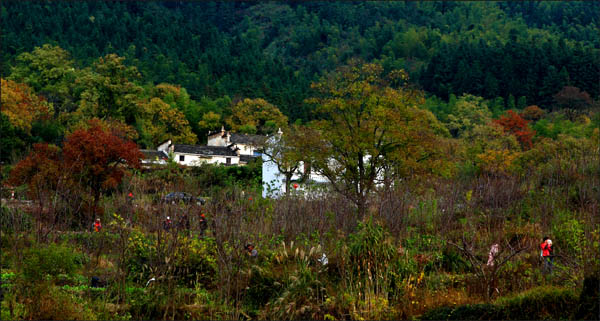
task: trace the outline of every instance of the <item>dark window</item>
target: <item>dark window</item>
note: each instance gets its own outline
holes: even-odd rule
[[[226,163],[227,165],[231,165],[231,158],[226,158]]]
[[[179,161],[183,162],[185,158],[185,155],[180,155],[179,157]]]

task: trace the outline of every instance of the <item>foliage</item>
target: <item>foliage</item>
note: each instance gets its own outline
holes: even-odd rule
[[[118,131],[107,131],[101,127],[101,123],[97,120],[90,120],[90,129],[80,129],[75,131],[67,137],[63,149],[66,168],[72,171],[75,177],[83,184],[90,187],[93,193],[94,201],[94,210],[95,212],[101,192],[114,188],[120,183],[125,173],[124,169],[118,165],[123,164],[128,167],[139,168],[142,156],[136,145],[132,142],[120,137]]]
[[[174,143],[185,144],[194,144],[197,140],[196,135],[192,133],[188,122],[183,112],[171,106],[159,98],[152,98],[148,101],[144,101],[140,103],[142,112],[140,113],[143,123],[144,133],[151,138],[151,146],[156,146],[170,138]]]
[[[68,172],[64,171],[62,164],[63,160],[61,151],[59,147],[53,145],[38,143],[33,146],[33,150],[28,156],[17,163],[11,172],[10,177],[8,181],[12,184],[17,186],[23,184],[27,184],[29,196],[36,199],[42,199],[47,191],[56,191],[59,187],[62,181],[68,180]]]
[[[2,112],[9,120],[12,126],[25,132],[30,133],[32,124],[34,121],[50,117],[53,112],[52,105],[48,103],[45,99],[39,97],[32,91],[30,87],[24,84],[20,84],[10,80],[1,79],[1,88],[2,94],[1,98]]]
[[[417,107],[422,98],[422,94],[406,85],[408,75],[399,69],[384,76],[382,66],[375,64],[366,64],[360,65],[356,62],[341,69],[311,86],[320,95],[308,100],[317,105],[322,119],[314,122],[313,126],[316,130],[313,140],[306,140],[303,144],[311,144],[313,149],[308,158],[314,168],[328,179],[335,190],[348,198],[358,207],[359,214],[365,214],[366,197],[374,188],[377,180],[387,177],[402,177],[411,172],[421,169],[427,171],[431,161],[438,157],[439,149],[433,147],[439,141],[436,134],[443,133],[443,128],[431,113]]]
[[[591,105],[591,99],[589,94],[585,91],[581,92],[579,88],[571,86],[565,86],[557,93],[553,97],[557,105],[562,108],[575,109],[582,109],[586,108]]]
[[[24,52],[17,56],[15,65],[11,70],[10,79],[27,84],[37,92],[41,94],[54,104],[54,108],[59,111],[70,112],[76,108],[74,100],[74,81],[78,76],[79,70],[75,68],[75,61],[70,57],[70,53],[62,48],[55,45],[45,44],[40,47],[36,47],[30,52]]]
[[[187,88],[192,97],[259,97],[275,104],[291,119],[310,119],[310,112],[302,102],[310,93],[307,86],[324,73],[346,63],[350,56],[381,63],[387,70],[404,68],[429,92],[445,99],[452,93],[459,95],[466,93],[491,98],[526,97],[528,104],[536,104],[546,109],[552,104],[552,95],[569,83],[597,97],[598,51],[600,40],[596,15],[599,6],[593,2],[541,3],[537,5],[514,3],[429,3],[377,2],[362,4],[338,3],[325,6],[315,3],[194,3],[110,3],[99,5],[84,3],[68,3],[56,4],[7,2],[2,4],[2,17],[5,37],[2,46],[2,71],[7,74],[15,64],[21,66],[37,60],[15,58],[22,54],[49,43],[67,50],[76,62],[74,66],[87,64],[95,57],[117,52],[145,75],[147,83],[176,82]],[[61,76],[68,71],[68,56],[49,49],[38,55]],[[32,81],[39,78],[36,67],[20,68],[18,75],[31,75]],[[194,125],[200,120],[187,119]]]
[[[109,117],[123,121],[128,124],[134,123],[136,118],[140,111],[136,101],[142,90],[133,80],[141,77],[136,68],[127,66],[124,63],[125,58],[114,54],[109,54],[100,58],[89,68],[83,71],[83,75],[77,79],[80,85],[84,88],[80,95],[79,107],[77,113],[89,118],[95,117],[100,118]]]
[[[485,125],[491,121],[491,113],[482,98],[467,94],[465,94],[459,98],[452,112],[448,117],[448,128],[455,137],[462,137],[465,132],[471,132],[476,125]]]
[[[532,138],[535,133],[528,126],[528,122],[519,115],[511,110],[507,110],[507,115],[493,121],[496,123],[501,125],[504,129],[504,131],[512,134],[516,136],[521,145],[525,149],[529,149],[533,146],[532,142]]]
[[[245,98],[233,106],[231,116],[226,121],[229,126],[234,130],[241,130],[245,125],[247,129],[249,126],[255,129],[255,132],[250,132],[253,134],[257,133],[262,135],[275,133],[280,128],[285,128],[287,125],[287,117],[275,106],[260,98],[254,99]]]
[[[79,254],[70,247],[66,245],[58,244],[54,244],[46,246],[34,247],[27,250],[24,256],[24,261],[22,262],[23,276],[26,282],[38,283],[45,279],[47,274],[55,278],[60,274],[72,275],[75,270],[82,262]]]
[[[520,114],[520,116],[524,119],[528,121],[536,121],[540,119],[544,114],[544,110],[543,110],[536,105],[530,105],[532,106],[527,106]]]
[[[544,319],[548,318],[557,319],[570,318],[577,305],[577,297],[571,289],[566,289],[547,287],[549,288],[540,287],[511,298],[499,300],[493,304],[473,304],[455,307],[444,307],[431,310],[422,315],[421,319],[426,320],[460,320],[483,319],[506,319],[510,320],[521,319]]]

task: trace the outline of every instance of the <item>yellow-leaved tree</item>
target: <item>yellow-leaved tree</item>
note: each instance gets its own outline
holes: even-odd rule
[[[288,118],[282,114],[280,110],[274,105],[261,98],[253,99],[245,98],[232,107],[232,115],[226,119],[227,124],[235,131],[250,133],[265,134],[271,134],[277,132],[278,128],[283,128],[287,127]]]
[[[422,104],[423,94],[409,85],[407,73],[399,69],[384,75],[382,66],[375,64],[361,64],[352,61],[349,66],[342,67],[311,86],[319,94],[307,101],[315,104],[321,119],[313,122],[310,126],[315,129],[314,138],[306,141],[313,145],[306,149],[312,168],[327,178],[334,190],[344,195],[357,206],[360,215],[366,214],[368,195],[380,183],[390,183],[394,180],[421,172],[427,172],[439,164],[437,160],[441,154],[441,136],[450,136],[447,130],[430,112],[417,107]]]
[[[13,126],[22,130],[27,133],[30,133],[33,121],[51,117],[53,110],[52,105],[48,103],[45,99],[39,97],[33,92],[29,86],[9,80],[1,79],[1,112],[6,115]]]
[[[187,144],[192,144],[196,143],[197,139],[196,135],[192,132],[188,121],[183,113],[165,102],[159,98],[155,97],[140,102],[140,110],[142,110],[142,119],[138,121],[143,122],[144,134],[149,137],[151,143],[155,146],[169,139],[176,143]]]

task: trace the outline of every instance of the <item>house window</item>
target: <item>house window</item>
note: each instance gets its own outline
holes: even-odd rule
[[[185,155],[180,155],[179,157],[179,161],[182,162],[185,160]]]
[[[226,158],[226,163],[227,165],[231,165],[231,158]]]

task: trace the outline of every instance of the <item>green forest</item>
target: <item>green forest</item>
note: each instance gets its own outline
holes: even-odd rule
[[[0,172],[2,205],[0,215],[0,319],[120,320],[381,319],[463,320],[480,319],[598,319],[600,260],[600,1],[376,1],[370,2],[250,1],[8,1],[0,2],[0,101]],[[141,149],[154,149],[169,138],[176,144],[205,145],[209,133],[222,129],[279,138],[261,146],[264,156],[244,166],[182,166],[171,156],[164,165],[144,165]],[[278,198],[264,197],[263,162],[273,162],[284,177],[285,193]],[[203,202],[165,201],[169,192],[187,192]],[[322,175],[329,183],[317,184],[308,174],[293,178],[300,169]]]

